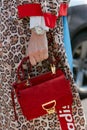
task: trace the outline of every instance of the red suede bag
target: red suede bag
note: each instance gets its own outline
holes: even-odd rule
[[[60,69],[56,70],[56,73],[54,74],[51,73],[53,72],[50,72],[40,75],[36,77],[30,78],[26,80],[21,79],[19,73],[21,69],[23,73],[23,68],[21,67],[23,63],[23,62],[27,60],[27,58],[24,58],[18,68],[17,74],[18,76],[18,80],[20,80],[19,84],[18,82],[15,82],[13,85],[13,86],[15,90],[17,98],[24,116],[29,120],[36,118],[45,114],[49,114],[53,113],[57,111],[58,113],[58,110],[65,106],[73,104],[72,103],[72,94],[70,84],[68,80],[65,77],[64,73]],[[12,96],[13,98],[13,93]]]

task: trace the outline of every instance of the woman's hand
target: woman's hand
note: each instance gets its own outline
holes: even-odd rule
[[[28,47],[28,53],[30,60],[30,61],[32,65],[35,65],[39,62],[44,60],[48,58],[48,43],[46,35],[46,33],[42,34],[43,35],[38,35],[32,30],[30,39]]]

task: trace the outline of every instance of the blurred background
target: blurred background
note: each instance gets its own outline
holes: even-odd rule
[[[77,84],[78,88],[78,92],[79,92],[82,103],[86,117],[87,120],[87,0],[71,0],[69,5],[68,14],[68,21],[70,34],[71,42],[73,57],[73,72],[75,81]]]

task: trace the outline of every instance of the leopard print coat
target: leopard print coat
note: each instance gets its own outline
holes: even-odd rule
[[[58,15],[58,11],[60,3],[63,2],[70,2],[67,0],[47,0],[48,4],[47,8],[44,8],[44,0],[1,0],[0,3],[0,130],[61,130],[60,123],[58,119],[57,120],[57,115],[56,113],[49,115],[45,115],[36,119],[34,119],[30,121],[26,120],[26,119],[22,114],[20,107],[16,98],[16,96],[15,95],[16,109],[18,116],[18,121],[15,121],[14,115],[13,104],[12,106],[11,92],[12,84],[16,79],[16,69],[22,58],[26,56],[26,52],[30,37],[31,33],[30,34],[29,23],[29,19],[19,19],[17,13],[17,5],[28,3],[41,3],[42,10],[45,12],[47,11],[52,13],[56,15]],[[85,130],[85,120],[83,112],[83,110],[79,96],[79,95],[76,88],[76,84],[75,84],[68,64],[66,55],[63,43],[63,27],[62,18],[60,17],[57,21],[56,27],[53,29],[49,31],[47,35],[49,43],[49,54],[50,56],[53,49],[53,53],[61,59],[58,65],[65,73],[66,77],[71,81],[71,86],[73,97],[73,99],[72,112],[76,129],[77,130]],[[47,60],[46,60],[41,63],[39,63],[35,66],[33,68],[31,74],[33,76],[49,71],[48,69],[49,67],[46,68],[45,66],[49,66],[49,64]],[[53,35],[53,40],[51,40],[51,39]]]

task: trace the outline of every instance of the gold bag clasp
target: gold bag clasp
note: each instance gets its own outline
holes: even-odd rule
[[[51,64],[51,68],[52,74],[56,74],[56,68],[55,64]]]
[[[48,115],[49,114],[55,113],[56,109],[55,111],[56,101],[54,100],[51,101],[46,103],[42,105],[42,108],[47,111]],[[51,108],[50,106],[51,104]]]

